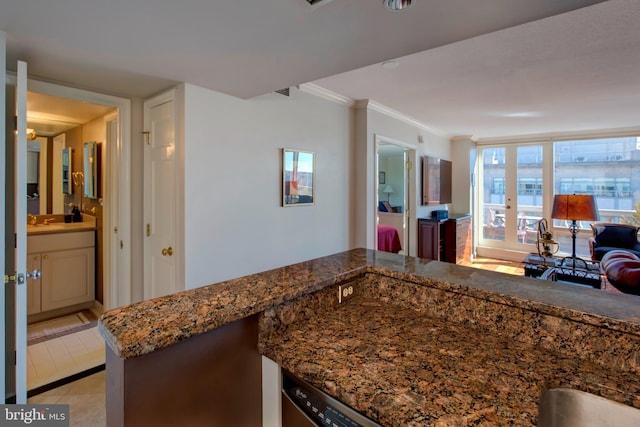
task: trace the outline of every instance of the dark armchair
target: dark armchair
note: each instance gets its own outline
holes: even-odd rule
[[[636,226],[627,224],[605,223],[596,223],[591,225],[593,231],[593,235],[589,240],[589,247],[592,260],[601,260],[606,253],[612,250],[624,250],[640,256],[640,243],[638,240],[638,232],[640,228]]]

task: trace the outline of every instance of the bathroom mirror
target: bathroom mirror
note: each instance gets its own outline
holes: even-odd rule
[[[73,150],[69,147],[62,148],[62,192],[69,195],[73,193],[73,187],[71,179],[72,165]]]
[[[101,144],[96,142],[86,142],[83,144],[84,186],[84,197],[95,199],[101,197],[101,182],[100,178],[101,174]]]

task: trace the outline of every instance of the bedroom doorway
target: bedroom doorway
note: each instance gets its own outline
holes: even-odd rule
[[[412,164],[410,157],[411,151],[409,147],[386,138],[376,137],[376,210],[376,219],[375,246],[378,250],[406,255],[410,253],[409,223],[408,219],[410,194],[411,189],[409,176]]]

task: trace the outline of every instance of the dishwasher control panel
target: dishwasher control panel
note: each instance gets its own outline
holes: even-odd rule
[[[371,420],[315,387],[292,375],[287,373],[283,373],[283,393],[309,418],[318,426],[329,427],[378,427],[380,425]]]
[[[289,397],[292,397],[297,406],[302,408],[307,415],[315,421],[320,423],[319,425],[330,427],[362,427],[362,425],[354,421],[331,406],[317,399],[314,399],[314,395],[309,396],[308,392],[304,389],[300,387],[295,387],[288,390]]]

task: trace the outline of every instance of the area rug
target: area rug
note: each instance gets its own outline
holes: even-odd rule
[[[91,310],[84,310],[79,312],[64,316],[28,325],[28,334],[27,345],[31,345],[94,327],[97,323],[97,317]]]

